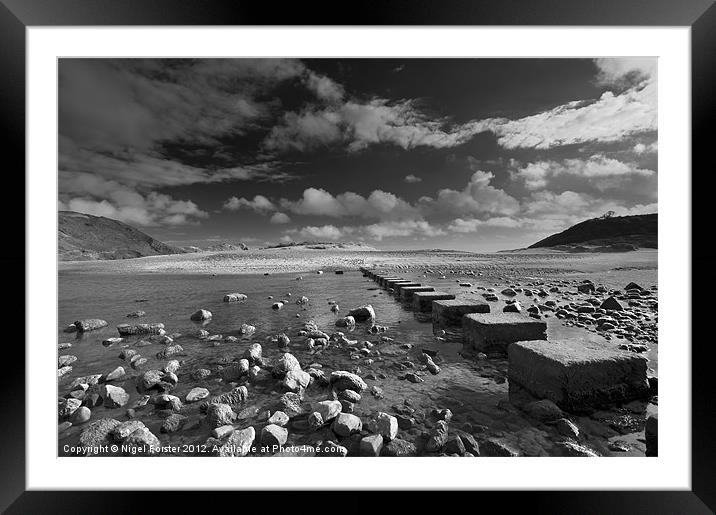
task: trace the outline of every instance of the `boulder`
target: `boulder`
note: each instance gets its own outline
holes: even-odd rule
[[[600,304],[600,309],[617,311],[621,311],[624,309],[623,307],[616,298],[610,296],[604,301]]]
[[[212,314],[209,310],[199,309],[190,316],[190,320],[199,322],[211,319],[212,318]]]
[[[262,429],[261,434],[261,445],[269,448],[269,452],[276,452],[286,443],[288,436],[288,431],[286,428],[273,424],[269,424]]]
[[[223,301],[226,302],[235,302],[244,301],[247,299],[247,295],[239,293],[232,293],[224,296]]]
[[[377,432],[387,441],[393,440],[397,436],[398,430],[398,422],[397,418],[384,412],[379,412],[376,419]]]
[[[430,452],[439,452],[447,442],[448,434],[448,424],[443,420],[439,420],[436,424],[436,426],[431,433],[426,443],[426,450]]]
[[[313,405],[313,410],[319,413],[324,421],[328,422],[332,420],[340,414],[342,410],[341,402],[336,400],[328,400],[324,401],[319,401]]]
[[[289,371],[294,370],[302,370],[299,361],[292,354],[288,353],[284,353],[276,362],[273,368],[273,373],[275,376],[280,378],[285,376]]]
[[[336,417],[331,429],[339,436],[346,437],[351,435],[349,434],[360,432],[362,429],[362,423],[360,418],[354,415],[346,413],[341,413]]]
[[[105,384],[100,387],[99,394],[103,401],[103,405],[109,408],[122,407],[129,401],[129,395],[123,388],[107,384]]]
[[[306,372],[299,370],[291,370],[286,373],[281,385],[286,389],[292,392],[299,392],[309,386],[312,377]]]
[[[75,328],[80,332],[84,332],[99,329],[107,326],[108,324],[105,320],[99,319],[84,319],[82,320],[78,320],[74,322]]]
[[[334,371],[331,375],[329,381],[333,388],[338,391],[347,389],[359,392],[367,389],[367,384],[357,375],[347,371]]]
[[[216,404],[209,404],[206,411],[206,421],[209,427],[214,428],[231,424],[236,419],[237,415],[228,404],[214,403]]]
[[[370,305],[367,305],[356,308],[349,311],[348,315],[354,318],[356,322],[372,321],[376,319],[374,308]]]
[[[383,447],[383,437],[379,434],[373,435],[366,436],[361,439],[359,449],[361,457],[362,456],[376,457],[379,456]]]
[[[208,397],[210,393],[208,389],[199,387],[195,387],[186,395],[185,399],[187,403],[192,403],[204,399]]]

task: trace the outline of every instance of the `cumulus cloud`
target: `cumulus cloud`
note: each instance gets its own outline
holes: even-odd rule
[[[289,216],[285,214],[280,212],[275,212],[271,217],[269,221],[274,224],[286,224],[291,222],[291,220]]]
[[[308,226],[298,230],[297,234],[302,237],[308,239],[331,240],[338,240],[344,236],[344,231],[333,225],[324,225],[322,226]]]
[[[552,161],[540,161],[528,164],[517,170],[515,175],[524,182],[525,187],[530,190],[536,190],[545,188],[551,178],[563,175],[569,175],[579,177],[592,182],[601,189],[618,186],[621,182],[620,178],[635,176],[649,177],[655,175],[656,171],[640,168],[634,163],[627,163],[601,155],[593,155],[588,160],[578,159],[566,159],[560,162]]]
[[[457,218],[448,224],[447,229],[448,231],[460,233],[470,233],[475,232],[480,228],[486,227],[507,228],[515,228],[519,227],[523,224],[520,220],[507,217],[496,217],[483,220],[475,218]]]
[[[353,216],[363,218],[386,218],[395,219],[419,216],[418,211],[407,202],[392,193],[375,190],[367,197],[351,192],[342,193],[335,196],[324,189],[314,188],[308,188],[303,193],[302,198],[296,201],[282,199],[280,203],[283,208],[295,214],[325,216],[337,218]]]
[[[504,191],[491,185],[491,181],[494,177],[494,173],[476,170],[463,190],[445,189],[439,190],[435,198],[427,197],[422,197],[419,202],[424,213],[435,214],[445,213],[460,216],[475,214],[495,214],[510,215],[519,211],[519,202]]]
[[[643,143],[639,143],[635,144],[633,148],[633,152],[637,154],[650,153],[654,153],[658,151],[658,142],[654,142],[647,145]]]
[[[338,227],[334,225],[309,226],[289,231],[289,234],[295,234],[304,239],[319,239],[336,240],[348,238],[380,241],[385,238],[406,237],[431,237],[445,234],[444,230],[423,220],[404,220],[402,221],[388,221],[365,225],[358,225]]]
[[[313,72],[308,72],[306,82],[306,86],[320,99],[326,101],[337,101],[342,99],[344,94],[344,89],[345,88],[328,77],[317,74]]]
[[[257,195],[251,200],[243,198],[231,197],[223,204],[223,208],[231,211],[235,211],[243,208],[252,210],[261,213],[265,213],[276,209],[276,206],[266,197],[262,195]]]
[[[405,175],[404,182],[409,183],[418,183],[422,181],[422,178],[414,175],[410,174],[406,176]]]
[[[657,75],[658,60],[654,57],[628,57],[624,58],[600,58],[594,60],[594,64],[598,69],[597,82],[601,84],[614,85],[624,84],[625,81],[638,82],[645,80],[655,79]]]

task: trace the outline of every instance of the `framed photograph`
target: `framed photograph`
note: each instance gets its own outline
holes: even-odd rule
[[[713,114],[714,7],[707,0],[647,7],[639,2],[593,5],[585,2],[489,3],[381,2],[347,20],[318,5],[272,9],[223,2],[5,2],[0,9],[3,119],[7,153],[16,157],[17,190],[25,190],[25,255],[7,257],[8,268],[25,269],[26,337],[3,380],[8,401],[3,461],[7,470],[1,506],[10,513],[75,511],[78,490],[86,511],[120,513],[134,508],[131,491],[242,490],[428,490],[505,491],[500,505],[528,500],[537,511],[595,513],[711,513],[716,506],[709,345],[696,345],[691,319],[705,318],[708,300],[692,300],[692,276],[708,290],[711,252],[692,250],[692,220],[708,219],[708,186],[691,171],[704,160]]]

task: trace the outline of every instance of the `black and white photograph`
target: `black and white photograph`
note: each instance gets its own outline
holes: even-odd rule
[[[58,60],[58,419],[58,456],[373,457],[658,457],[658,194],[657,57],[612,58],[142,58],[64,58]]]

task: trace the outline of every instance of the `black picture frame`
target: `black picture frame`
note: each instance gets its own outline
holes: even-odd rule
[[[134,25],[434,25],[691,26],[692,47],[692,171],[667,171],[692,175],[692,277],[698,278],[701,288],[692,288],[692,313],[693,322],[708,320],[710,306],[705,296],[714,279],[714,252],[706,237],[710,215],[712,130],[715,124],[716,10],[713,0],[535,0],[529,1],[507,0],[474,1],[454,0],[392,0],[352,2],[350,6],[321,0],[280,4],[223,0],[0,0],[0,60],[4,74],[0,83],[1,130],[5,141],[3,156],[13,164],[6,169],[5,186],[17,198],[24,198],[25,144],[25,30],[31,26]],[[494,502],[507,511],[527,501],[530,511],[557,513],[712,513],[716,511],[716,418],[711,400],[713,344],[707,337],[699,341],[696,323],[691,325],[692,342],[664,342],[668,345],[692,346],[692,491],[478,492],[479,501],[464,501],[452,494],[449,502],[477,502],[481,509]],[[4,345],[5,363],[13,363],[0,374],[4,416],[0,418],[2,440],[0,454],[0,509],[10,513],[124,513],[137,511],[158,494],[147,492],[25,492],[25,448],[32,443],[25,440],[25,352],[21,344]],[[3,229],[7,241],[16,241],[14,255],[2,254],[3,271],[25,269],[25,227],[11,221]],[[197,501],[185,492],[159,493],[165,507],[181,506],[184,513]],[[358,492],[345,492],[341,501],[349,511],[362,511],[381,500],[372,493],[368,506]],[[270,510],[271,496],[241,493],[242,503],[258,501]],[[425,505],[431,498],[429,493],[415,494],[400,509]],[[212,503],[236,502],[236,493],[212,493]],[[311,492],[292,493],[292,504],[310,499]],[[5,214],[17,217],[17,206]],[[14,293],[13,304],[20,303]]]

